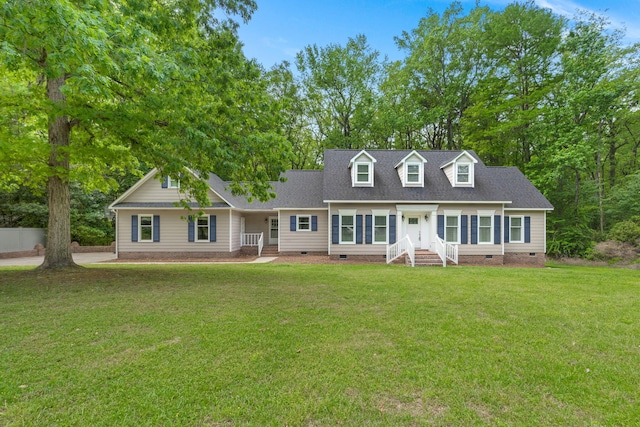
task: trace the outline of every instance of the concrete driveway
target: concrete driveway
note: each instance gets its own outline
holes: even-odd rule
[[[78,264],[93,264],[116,259],[115,253],[74,253],[73,256],[74,261]],[[0,267],[5,266],[37,266],[43,263],[44,256],[36,256],[34,257],[13,258],[7,259],[0,259]]]

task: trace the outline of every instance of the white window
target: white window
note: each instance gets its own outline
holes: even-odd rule
[[[356,184],[371,184],[370,172],[371,168],[369,163],[356,163]]]
[[[340,215],[340,243],[355,243],[355,215],[346,215],[342,214],[344,215]]]
[[[310,216],[297,216],[297,230],[300,231],[310,231],[311,229],[311,220]]]
[[[421,177],[421,164],[413,163],[408,163],[406,166],[406,180],[407,184],[418,184],[422,182]]]
[[[466,184],[470,183],[470,164],[466,163],[459,163],[457,164],[456,177],[456,181],[457,183]]]
[[[376,215],[374,218],[374,228],[373,232],[374,236],[373,243],[387,243],[387,235],[388,237],[387,230],[388,230],[387,223],[387,215],[382,216]]]
[[[203,216],[197,218],[196,223],[196,241],[209,241],[209,216]]]
[[[139,215],[139,242],[153,242],[153,215]]]
[[[445,241],[448,243],[459,243],[459,216],[445,216]]]
[[[492,216],[478,216],[478,243],[492,243],[492,226],[493,222],[492,220]]]
[[[179,180],[171,177],[169,177],[168,180],[168,188],[179,188]]]
[[[510,228],[509,233],[510,231],[509,241],[512,243],[523,243],[524,239],[523,232],[523,216],[511,216],[509,222]]]

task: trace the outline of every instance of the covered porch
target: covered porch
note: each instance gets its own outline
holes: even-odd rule
[[[279,217],[278,212],[270,211],[260,211],[258,212],[240,212],[240,244],[242,249],[249,248],[257,248],[257,253],[260,257],[265,250],[271,253],[277,253],[279,245]]]

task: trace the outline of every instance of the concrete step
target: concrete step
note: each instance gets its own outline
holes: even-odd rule
[[[442,261],[437,253],[426,250],[416,250],[415,255],[414,266],[442,266]],[[409,257],[406,257],[406,264],[410,266],[410,261]]]

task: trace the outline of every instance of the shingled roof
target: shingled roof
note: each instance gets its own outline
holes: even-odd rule
[[[286,182],[275,181],[271,183],[276,194],[276,197],[265,202],[255,201],[249,202],[244,196],[234,196],[228,189],[229,183],[212,174],[208,182],[212,189],[214,190],[235,207],[240,209],[255,210],[268,210],[280,208],[298,208],[302,209],[317,208],[325,208],[328,206],[323,202],[322,193],[323,171],[319,170],[291,170],[282,175]]]
[[[516,167],[487,167],[474,151],[466,151],[479,162],[475,165],[474,188],[457,188],[452,186],[441,167],[459,156],[463,151],[416,151],[428,161],[424,167],[424,187],[404,187],[395,168],[398,162],[410,154],[413,150],[367,150],[377,161],[374,168],[374,187],[353,187],[348,163],[360,150],[325,150],[325,164],[323,188],[323,200],[330,202],[366,201],[377,202],[467,202],[473,203],[490,202],[509,202],[506,208],[535,209],[553,209],[552,205],[545,198]]]

